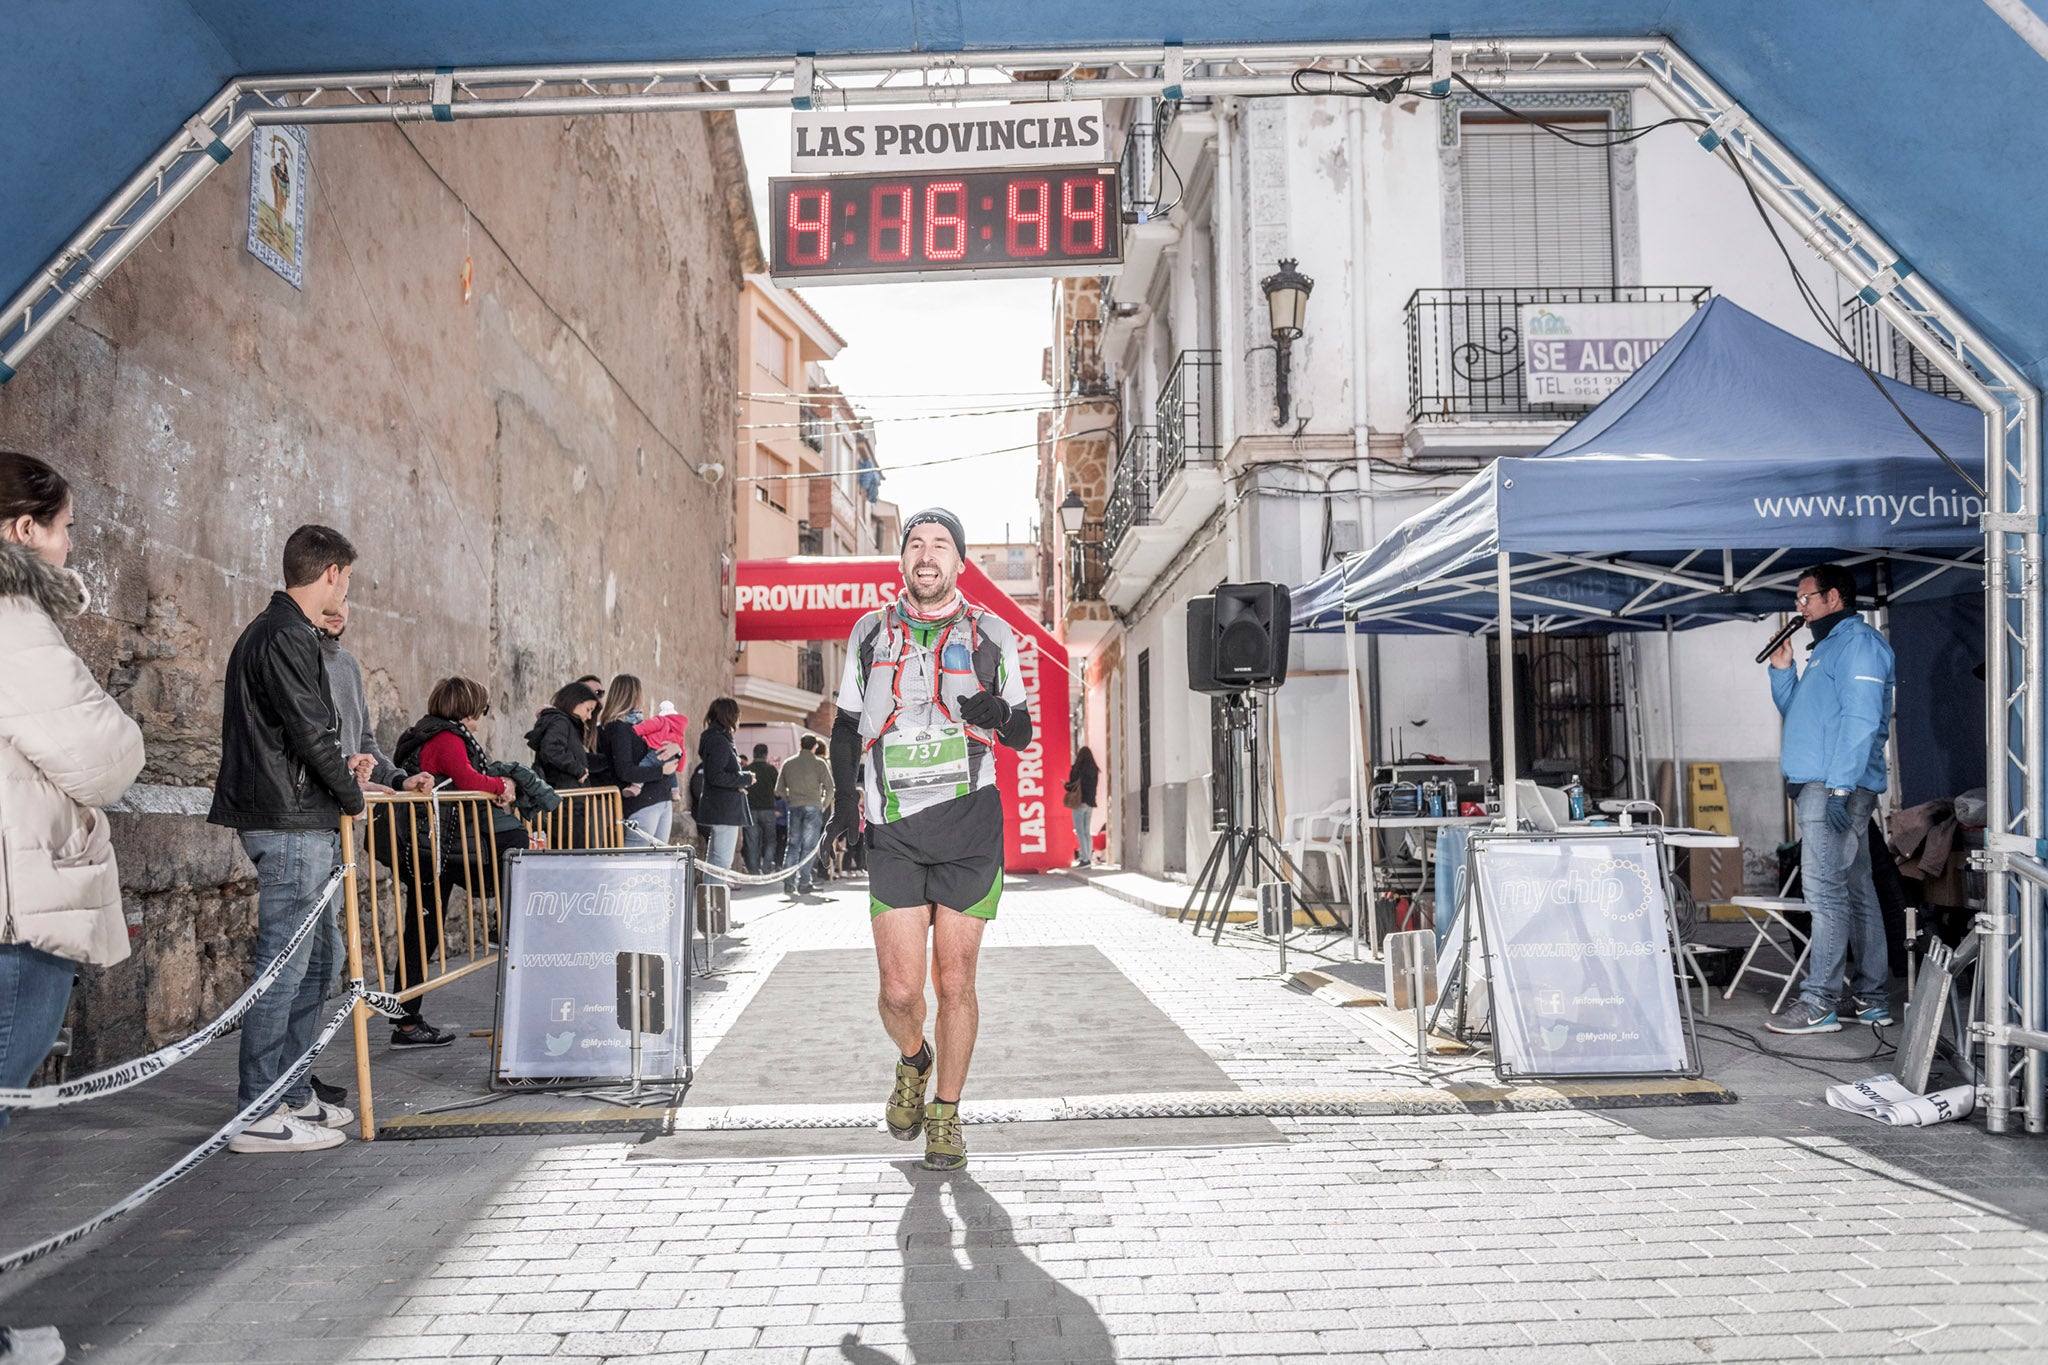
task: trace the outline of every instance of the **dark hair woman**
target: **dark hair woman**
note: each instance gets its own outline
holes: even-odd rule
[[[437,682],[429,695],[427,713],[401,736],[393,750],[393,762],[403,770],[432,774],[438,785],[491,797],[494,807],[488,820],[443,809],[440,817],[441,841],[439,865],[433,872],[440,886],[459,885],[476,897],[503,885],[491,876],[491,846],[498,855],[530,846],[526,828],[512,809],[518,791],[511,779],[486,773],[490,760],[472,729],[490,713],[490,696],[482,684],[458,675]],[[416,899],[401,934],[402,981],[408,986],[422,981],[440,941],[440,922]],[[440,1046],[453,1036],[426,1023],[419,1012],[420,997],[412,998],[406,1017],[394,1023],[394,1046]],[[408,866],[400,869],[402,881],[412,875]],[[424,838],[425,819],[416,820]]]
[[[110,966],[130,955],[119,879],[106,816],[99,808],[117,799],[143,768],[144,752],[140,729],[99,686],[66,641],[57,621],[82,614],[88,600],[82,583],[66,566],[73,513],[69,485],[53,467],[30,455],[0,451],[0,659],[0,792],[0,835],[6,847],[6,875],[0,878],[0,1088],[24,1088],[58,1036],[78,962]],[[0,1343],[11,1338],[17,1346],[63,1354],[54,1328],[0,1329]]]
[[[1090,748],[1084,745],[1076,753],[1065,788],[1065,804],[1071,809],[1077,841],[1075,866],[1089,866],[1093,859],[1093,823],[1098,794],[1100,770]]]
[[[595,716],[601,703],[597,694],[580,682],[563,686],[537,715],[535,724],[524,737],[535,758],[535,769],[546,783],[558,789],[582,787],[591,775],[591,752],[596,736]]]
[[[651,746],[635,729],[646,717],[641,708],[643,687],[636,675],[618,674],[610,681],[598,716],[597,752],[624,795],[623,806],[630,838],[649,845],[668,844],[672,830],[675,772],[681,760],[680,745]]]
[[[705,831],[708,842],[707,861],[716,867],[731,868],[741,832],[752,819],[745,793],[756,779],[742,767],[733,737],[741,714],[736,699],[721,696],[707,708],[706,725],[698,744],[699,764],[703,774],[704,794],[693,813],[697,824]]]

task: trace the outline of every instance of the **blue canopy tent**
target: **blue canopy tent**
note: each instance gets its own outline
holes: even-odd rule
[[[1868,588],[1887,600],[1979,590],[1982,570],[1981,498],[1904,424],[1855,364],[1812,346],[1721,297],[1696,313],[1647,363],[1573,428],[1534,456],[1498,460],[1452,494],[1297,592],[1293,628],[1337,631],[1348,618],[1361,630],[1479,634],[1499,629],[1499,555],[1508,555],[1516,628],[1531,631],[1596,633],[1695,626],[1782,612],[1799,568],[1827,558],[1857,567]],[[1983,476],[1984,419],[1978,409],[1883,379],[1898,404],[1976,481]]]
[[[1970,484],[1909,428],[1856,365],[1773,326],[1724,298],[1697,312],[1654,356],[1573,428],[1533,456],[1499,459],[1452,494],[1296,592],[1293,629],[1345,633],[1350,652],[1353,810],[1357,810],[1364,756],[1357,690],[1356,631],[1484,635],[1507,628],[1560,634],[1682,629],[1785,611],[1801,568],[1826,559],[1854,567],[1876,602],[1979,592],[1983,575],[1982,501]],[[1974,480],[1982,479],[1985,422],[1978,409],[1883,379],[1899,406]],[[1503,670],[1501,786],[1506,820],[1515,821],[1513,668]]]

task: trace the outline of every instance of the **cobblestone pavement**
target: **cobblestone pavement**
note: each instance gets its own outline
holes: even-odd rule
[[[304,1159],[218,1159],[139,1213],[80,1247],[0,1283],[0,1321],[60,1323],[81,1361],[559,1361],[788,1362],[1107,1361],[1590,1362],[2048,1359],[2048,1147],[1963,1126],[1893,1131],[1820,1107],[1820,1086],[1877,1069],[1861,1032],[1804,1043],[1801,1067],[1710,1040],[1709,1073],[1743,1093],[1742,1104],[1681,1109],[1274,1121],[1284,1144],[989,1156],[953,1177],[917,1171],[893,1145],[869,1158],[650,1162],[627,1141],[545,1138],[362,1143]],[[991,944],[1093,944],[1244,1088],[1424,1086],[1411,1059],[1359,1016],[1280,987],[1271,950],[1198,942],[1167,920],[1061,878],[1039,878],[1008,892]],[[44,1235],[148,1176],[219,1119],[232,1089],[232,1056],[204,1057],[135,1095],[22,1120],[0,1146],[0,1248]],[[702,1047],[714,1047],[782,951],[866,943],[857,893],[831,905],[782,908],[771,896],[741,903],[744,939],[697,1013]],[[379,1064],[386,1094],[432,1098],[475,1086],[481,1048],[468,1042],[441,1055]],[[489,1022],[487,992],[451,1003],[464,1027]],[[1741,998],[1715,1016],[1754,1029],[1762,1008]]]

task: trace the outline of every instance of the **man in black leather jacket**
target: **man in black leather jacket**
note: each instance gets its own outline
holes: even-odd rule
[[[337,895],[329,887],[340,861],[339,815],[362,813],[365,799],[342,751],[317,624],[345,603],[356,551],[340,533],[322,525],[299,527],[285,543],[284,586],[240,636],[229,658],[225,683],[221,759],[209,821],[235,830],[258,873],[258,919],[254,961],[258,969],[275,958],[316,906],[320,920],[291,955],[275,983],[251,1008],[241,1027],[239,1106],[246,1109],[311,1047],[327,993],[342,959]],[[311,1151],[340,1144],[353,1113],[318,1100],[302,1077],[270,1112],[260,1113],[229,1145],[244,1153]]]

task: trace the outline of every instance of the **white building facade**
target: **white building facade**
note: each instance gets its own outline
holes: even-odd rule
[[[1056,289],[1054,374],[1072,378],[1044,436],[1046,510],[1073,490],[1086,506],[1088,544],[1058,546],[1055,615],[1090,665],[1076,671],[1081,727],[1103,763],[1110,858],[1153,874],[1193,874],[1210,848],[1217,754],[1212,700],[1187,688],[1185,603],[1223,580],[1303,584],[1459,485],[1489,459],[1539,450],[1589,409],[1533,404],[1525,397],[1516,319],[1522,303],[1650,300],[1679,304],[1678,317],[1718,294],[1815,343],[1828,345],[1742,182],[1681,127],[1659,129],[1623,146],[1605,145],[1665,116],[1639,92],[1504,95],[1512,110],[1559,124],[1577,147],[1469,93],[1438,100],[1313,97],[1124,104],[1120,117],[1126,204],[1126,267],[1096,287]],[[1762,670],[1749,662],[1769,628],[1736,624],[1662,638],[1515,641],[1532,693],[1521,753],[1541,771],[1571,767],[1599,795],[1677,760],[1721,762],[1754,882],[1765,880],[1786,829],[1777,772],[1779,726]],[[1360,646],[1362,708],[1375,762],[1421,753],[1486,763],[1498,757],[1489,638],[1387,634]],[[1270,750],[1279,817],[1323,810],[1348,799],[1348,683],[1342,636],[1295,636],[1290,679],[1273,699]],[[1301,337],[1290,346],[1288,419],[1276,413],[1276,349],[1260,284],[1286,259],[1314,281]],[[1835,276],[1791,243],[1813,290],[1842,316]],[[1624,664],[1641,675],[1641,713],[1627,724],[1619,694]]]

